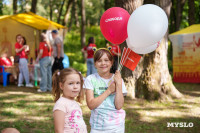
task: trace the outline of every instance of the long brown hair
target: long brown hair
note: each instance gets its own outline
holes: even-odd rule
[[[76,100],[81,103],[81,102],[84,98],[83,82],[83,78],[81,74],[76,70],[73,68],[66,68],[64,69],[60,70],[62,71],[58,70],[55,72],[54,73],[52,79],[52,93],[54,97],[54,102],[56,102],[60,97],[63,92],[62,91],[60,88],[59,83],[60,83],[64,84],[66,80],[66,77],[71,74],[78,74],[80,77],[81,84],[80,84],[81,86],[80,87],[81,89],[78,96],[77,96]]]

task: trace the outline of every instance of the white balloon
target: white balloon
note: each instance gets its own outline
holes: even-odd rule
[[[127,29],[129,39],[130,43],[132,46],[130,47],[139,48],[143,48],[154,44],[163,38],[168,28],[168,19],[165,12],[159,7],[155,5],[151,4],[148,4],[141,6],[134,11],[131,15],[128,22]]]
[[[128,47],[136,53],[139,54],[147,54],[152,52],[156,50],[159,46],[161,42],[161,41],[158,42],[152,45],[146,47],[142,47],[138,48],[132,47],[132,45],[130,45],[130,41],[128,37],[126,40]]]

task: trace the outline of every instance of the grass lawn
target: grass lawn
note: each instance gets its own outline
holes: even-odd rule
[[[149,133],[147,132],[156,133],[170,133],[174,132],[181,133],[200,133],[200,84],[174,84],[180,92],[184,94],[184,98],[172,101],[164,102],[163,103],[157,102],[149,102],[145,100],[141,99],[132,100],[126,97],[125,101],[124,108],[126,112],[126,121],[125,125],[126,133]],[[16,128],[22,133],[53,133],[54,131],[52,112],[53,104],[54,106],[52,95],[49,93],[37,93],[36,90],[38,88],[19,88],[13,85],[9,85],[9,87],[4,87],[0,84],[0,132],[3,128],[12,127]],[[193,127],[167,127],[167,122],[180,122],[193,123]],[[80,107],[82,107],[85,121],[88,126],[88,130],[90,130],[89,122],[90,112],[86,105],[84,104]]]

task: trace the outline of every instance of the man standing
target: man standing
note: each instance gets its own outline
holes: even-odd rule
[[[52,32],[52,36],[54,40],[53,46],[53,50],[54,62],[52,68],[52,75],[57,69],[62,70],[64,68],[63,65],[62,61],[64,57],[64,54],[63,41],[59,35],[58,36],[58,32],[57,30],[53,30]]]

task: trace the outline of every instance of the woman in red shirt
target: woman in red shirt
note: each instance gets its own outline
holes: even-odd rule
[[[51,91],[52,89],[52,73],[51,68],[52,70],[51,61],[51,54],[52,50],[51,46],[47,40],[46,36],[43,32],[41,35],[41,41],[39,47],[39,52],[38,56],[36,60],[36,62],[39,62],[40,64],[40,70],[41,76],[40,89],[38,89],[38,92],[42,92]]]
[[[82,49],[82,52],[87,52],[87,77],[89,75],[97,72],[95,67],[94,64],[93,56],[94,54],[93,47],[96,47],[96,44],[94,42],[94,37],[90,37],[88,41],[88,45]]]
[[[27,45],[23,45],[25,42],[26,41],[25,38],[23,38],[19,33],[16,37],[16,41],[17,41],[15,45],[15,49],[16,55],[20,56],[19,63],[19,68],[20,74],[19,72],[18,87],[19,87],[23,86],[23,82],[25,78],[26,86],[27,87],[34,87],[32,86],[34,85],[30,84],[29,79],[29,72],[28,65],[27,56],[25,50],[26,50],[28,46]]]

